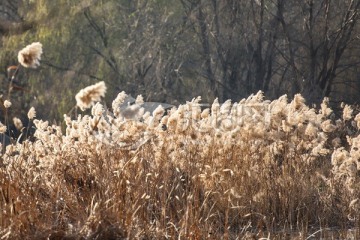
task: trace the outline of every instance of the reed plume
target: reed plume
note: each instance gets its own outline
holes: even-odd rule
[[[105,83],[102,81],[87,87],[81,90],[77,93],[75,97],[77,104],[78,107],[83,111],[89,108],[94,105],[94,103],[101,100],[101,97],[104,97],[107,89]]]
[[[27,46],[18,53],[18,60],[20,64],[26,68],[37,68],[40,64],[41,56],[43,52],[42,49],[42,44],[39,42],[35,42]]]

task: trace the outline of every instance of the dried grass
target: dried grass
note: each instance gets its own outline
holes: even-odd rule
[[[210,109],[200,110],[199,98],[171,110],[164,116],[164,109],[158,108],[152,114],[145,113],[141,107],[142,101],[138,101],[131,118],[124,116],[119,109],[125,98],[126,93],[122,93],[112,102],[113,109],[108,109],[99,102],[92,106],[92,115],[79,115],[75,120],[65,115],[66,131],[62,132],[60,127],[38,119],[32,120],[36,127],[35,140],[9,145],[1,156],[3,164],[0,169],[0,239],[123,239],[238,239],[283,238],[302,239],[334,236],[359,238],[360,208],[360,154],[359,115],[354,116],[350,106],[346,106],[343,119],[335,119],[325,100],[320,111],[310,108],[304,104],[304,99],[298,94],[290,103],[285,96],[273,101],[264,101],[261,92],[233,104],[229,100],[222,105],[215,101]]]

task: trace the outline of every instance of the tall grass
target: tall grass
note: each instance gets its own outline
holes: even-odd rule
[[[161,106],[150,113],[143,108],[143,100],[140,95],[132,106],[125,103],[127,96],[125,92],[120,92],[109,109],[100,102],[106,91],[105,83],[101,82],[81,90],[76,96],[77,105],[82,111],[91,107],[91,112],[73,116],[63,115],[67,130],[63,131],[61,127],[36,118],[36,111],[32,107],[28,113],[28,124],[25,128],[19,118],[14,118],[14,125],[23,134],[9,145],[2,144],[0,175],[0,239],[228,239],[275,239],[348,238],[356,239],[360,237],[360,115],[348,105],[343,106],[343,114],[338,118],[328,106],[328,99],[324,99],[319,109],[309,108],[301,95],[297,95],[290,102],[285,95],[274,101],[264,101],[261,92],[237,103],[226,102],[220,105],[216,99],[209,109],[201,109],[199,98],[166,112]],[[40,64],[42,45],[34,42],[19,52],[18,59],[20,63],[10,81],[8,98],[1,102],[5,115],[5,124],[0,124],[2,134],[9,128],[8,110],[12,107],[10,100],[14,77],[21,66],[35,68]],[[33,137],[29,129],[33,124],[36,130]]]
[[[0,181],[0,239],[122,239],[231,239],[288,238],[305,239],[313,237],[359,238],[360,214],[360,139],[359,135],[360,115],[356,115],[350,106],[345,106],[343,117],[336,119],[325,99],[319,110],[307,106],[300,94],[289,102],[286,96],[273,101],[264,101],[261,92],[237,103],[226,102],[221,105],[215,100],[210,109],[200,109],[199,98],[166,112],[160,106],[152,113],[143,111],[141,96],[134,105],[121,108],[126,95],[123,91],[114,101],[110,110],[99,102],[92,107],[91,114],[82,114],[73,119],[65,115],[66,131],[62,133],[61,126],[49,125],[48,121],[32,119],[36,129],[34,142],[28,140],[9,145],[1,156]]]

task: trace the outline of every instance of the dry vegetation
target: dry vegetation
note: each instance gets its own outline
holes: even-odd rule
[[[109,109],[99,102],[92,102],[104,94],[90,87],[87,92],[94,95],[82,98],[93,103],[91,113],[78,115],[75,119],[65,115],[66,131],[62,131],[61,127],[35,118],[34,108],[29,113],[29,118],[36,127],[35,139],[9,144],[1,155],[0,180],[0,239],[168,239],[271,239],[282,238],[307,239],[324,237],[345,238],[359,238],[360,214],[360,115],[355,113],[350,106],[343,106],[343,114],[338,120],[325,99],[318,110],[308,107],[300,94],[290,101],[285,96],[273,101],[264,101],[261,92],[237,103],[226,102],[220,105],[216,100],[209,109],[200,109],[199,98],[166,112],[159,106],[153,113],[143,112],[141,95],[133,105],[120,109],[127,95],[120,92]],[[101,85],[101,91],[106,91],[105,86]],[[91,105],[83,103],[84,108]]]

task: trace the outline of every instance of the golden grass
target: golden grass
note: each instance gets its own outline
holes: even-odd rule
[[[45,121],[35,119],[35,140],[9,145],[1,156],[0,181],[0,239],[7,239],[193,239],[305,239],[315,237],[359,238],[360,214],[360,158],[359,115],[355,116],[348,105],[342,119],[336,119],[324,100],[320,111],[307,107],[299,94],[290,103],[285,96],[273,101],[264,101],[261,92],[235,104],[214,102],[210,109],[202,111],[199,106],[199,98],[173,109],[166,116],[160,107],[151,114],[142,112],[140,100],[133,109],[138,112],[129,118],[122,115],[119,109],[126,95],[122,92],[114,101],[110,110],[99,103],[94,104],[90,115],[79,115],[75,120],[65,115],[66,131],[62,132],[59,126],[51,126]]]

